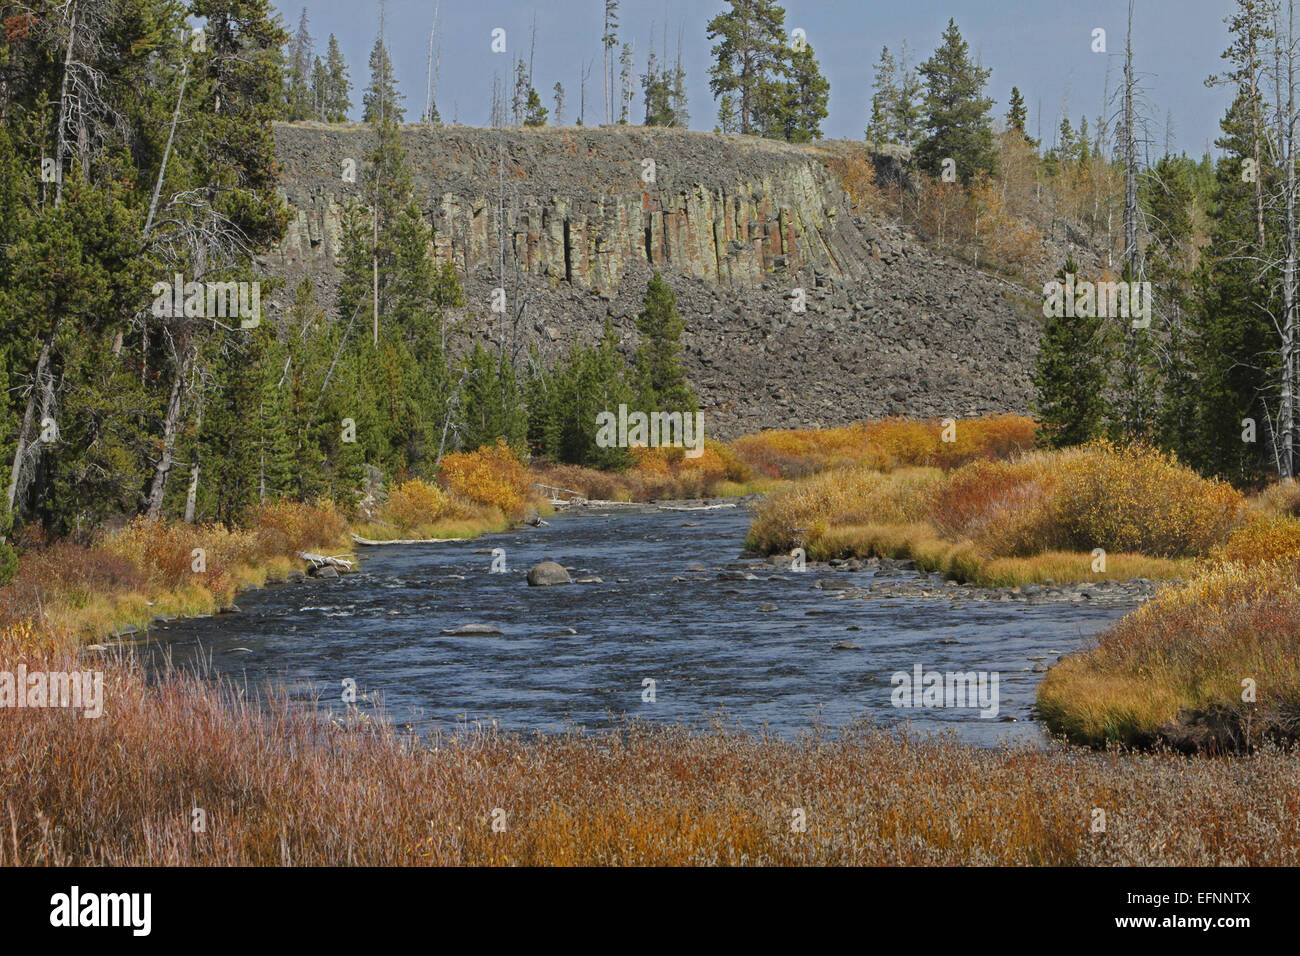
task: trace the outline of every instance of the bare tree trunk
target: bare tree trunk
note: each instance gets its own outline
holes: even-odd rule
[[[7,493],[7,501],[9,512],[13,511],[17,495],[21,491],[24,464],[31,446],[31,435],[38,399],[46,390],[45,380],[48,376],[54,336],[53,330],[44,343],[38,358],[31,389],[28,397],[18,438],[11,470],[11,477]]]
[[[200,462],[196,454],[191,463],[190,474],[190,480],[187,492],[184,516],[185,523],[190,524],[194,523],[198,487],[200,474]]]
[[[57,132],[56,137],[56,187],[55,206],[60,205],[62,197],[62,173],[66,149],[65,138],[65,125],[67,121],[68,95],[69,80],[77,22],[77,9],[74,1],[70,9],[70,24],[63,71]]]
[[[172,467],[176,434],[178,429],[185,383],[189,369],[190,361],[188,355],[178,370],[174,379],[163,424],[163,445],[161,454],[155,466],[155,472],[147,502],[147,517],[153,521],[161,515],[167,478]]]
[[[1296,280],[1297,248],[1295,195],[1296,185],[1295,129],[1296,125],[1295,78],[1294,0],[1288,0],[1288,18],[1286,60],[1287,89],[1286,112],[1283,133],[1285,145],[1286,182],[1284,235],[1283,301],[1284,312],[1281,357],[1281,394],[1280,427],[1282,433],[1281,476],[1286,482],[1294,479],[1295,396],[1294,392],[1296,329]]]
[[[1124,124],[1125,198],[1124,221],[1124,246],[1123,261],[1130,269],[1129,280],[1135,280],[1137,271],[1138,239],[1137,156],[1136,152],[1135,119],[1133,96],[1135,84],[1132,59],[1132,34],[1133,0],[1129,0],[1128,29],[1126,45],[1124,75]]]

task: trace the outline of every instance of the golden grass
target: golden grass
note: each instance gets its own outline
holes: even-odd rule
[[[747,541],[750,547],[771,553],[803,546],[813,559],[866,556],[914,559],[923,570],[940,571],[955,579],[985,586],[1008,586],[1049,581],[1064,584],[1110,579],[1179,577],[1190,571],[1192,558],[1222,544],[1243,520],[1247,510],[1242,495],[1221,482],[1203,479],[1165,454],[1143,446],[1118,447],[1103,443],[1055,452],[1032,452],[1010,460],[977,459],[946,472],[934,467],[906,467],[887,472],[862,466],[839,467],[792,483],[757,506]]]
[[[189,616],[209,614],[232,603],[237,591],[283,578],[302,563],[292,555],[298,551],[347,552],[346,523],[330,503],[309,504],[281,502],[261,505],[248,528],[234,530],[219,524],[196,525],[139,519],[88,547],[65,541],[29,549],[22,555],[16,579],[0,591],[0,626],[36,618],[81,640],[95,640],[130,624],[141,630],[156,616]]]
[[[920,420],[897,418],[863,422],[836,428],[771,430],[737,439],[732,445],[738,457],[756,472],[779,478],[801,478],[827,470],[856,467],[879,471],[918,466],[950,468],[976,460],[1005,458],[1034,448],[1035,422],[1022,416],[1002,415],[960,420]]]
[[[941,736],[924,738],[857,725],[832,734],[814,729],[799,740],[781,740],[718,725],[704,732],[630,724],[609,732],[527,738],[476,729],[422,739],[359,713],[337,720],[274,693],[260,706],[226,683],[173,672],[150,685],[134,663],[106,663],[104,717],[92,720],[60,710],[16,710],[0,722],[0,802],[6,809],[1,865],[1297,865],[1300,845],[1294,838],[1300,788],[1294,757],[1269,749],[1246,758],[1191,760],[1167,754],[1106,755],[1069,750],[973,749]],[[29,631],[0,634],[0,663],[60,663],[51,644]],[[1107,832],[1091,833],[1093,807],[1107,811]],[[204,833],[190,828],[195,807],[207,813]],[[801,809],[804,832],[792,825]]]
[[[1294,739],[1300,722],[1300,554],[1270,563],[1206,562],[1184,586],[1166,589],[1149,603],[1133,612],[1099,638],[1095,647],[1068,658],[1049,671],[1038,692],[1039,708],[1048,726],[1078,742],[1100,744],[1111,741],[1142,744],[1167,733],[1183,709],[1204,712],[1217,707],[1239,722],[1254,722],[1261,730]],[[1250,681],[1255,700],[1247,700],[1243,681]]]

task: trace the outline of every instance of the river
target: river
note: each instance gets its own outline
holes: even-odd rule
[[[493,723],[510,730],[558,731],[574,726],[604,728],[623,715],[701,726],[711,715],[790,737],[819,723],[830,728],[864,716],[888,725],[907,720],[918,731],[950,729],[966,742],[982,746],[1046,739],[1030,712],[1043,665],[1078,648],[1129,609],[1124,607],[910,599],[841,599],[835,593],[866,584],[873,574],[915,577],[911,571],[778,570],[762,564],[738,564],[750,515],[742,507],[706,511],[554,516],[549,525],[461,542],[361,549],[361,571],[337,579],[283,584],[241,594],[237,613],[172,622],[150,630],[151,658],[190,667],[202,662],[259,692],[272,685],[341,709],[344,680],[354,681],[361,708],[381,702],[390,720],[423,728]],[[997,716],[985,716],[974,706],[894,707],[894,673],[913,674],[917,665],[927,671],[997,674]],[[600,577],[603,582],[529,588],[527,568],[547,557],[563,563],[576,577]],[[443,636],[441,631],[469,623],[494,625],[501,636]],[[493,574],[491,548],[504,548],[506,571]],[[740,569],[753,579],[719,579]],[[860,649],[833,649],[843,641]]]

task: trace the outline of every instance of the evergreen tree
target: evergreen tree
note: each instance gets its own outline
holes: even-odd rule
[[[524,116],[524,125],[530,127],[546,126],[548,110],[543,106],[539,95],[536,90],[529,87]]]
[[[897,104],[900,93],[897,74],[897,63],[887,46],[882,47],[880,59],[875,68],[870,114],[864,136],[869,142],[895,144],[901,142],[897,126]]]
[[[1105,364],[1099,354],[1099,344],[1102,338],[1102,322],[1099,318],[1071,317],[1063,315],[1046,319],[1033,379],[1037,392],[1035,408],[1041,422],[1039,437],[1048,447],[1059,448],[1085,443],[1101,435],[1105,406],[1103,391],[1106,373]],[[1057,281],[1065,282],[1067,275],[1077,275],[1077,266],[1071,258],[1057,275]]]
[[[309,32],[307,9],[303,7],[298,28],[290,44],[287,59],[288,74],[285,89],[286,102],[285,119],[292,121],[308,119],[313,117],[311,90],[313,75],[313,40]]]
[[[348,113],[352,106],[350,98],[351,92],[351,82],[345,61],[342,55],[335,34],[330,34],[327,56],[325,66],[328,77],[328,83],[322,90],[322,119],[327,122],[336,123],[346,122]]]
[[[318,121],[327,122],[327,103],[329,98],[330,80],[328,69],[325,63],[320,57],[315,56],[312,69],[309,98],[310,102],[310,118]]]
[[[1256,153],[1250,130],[1256,108],[1247,94],[1239,94],[1221,122],[1223,134],[1215,143],[1225,153],[1216,165],[1214,198],[1210,208],[1210,241],[1195,277],[1196,303],[1190,318],[1193,333],[1189,347],[1197,378],[1198,410],[1196,423],[1189,431],[1189,460],[1204,472],[1222,475],[1237,481],[1251,481],[1276,463],[1270,423],[1278,408],[1277,381],[1280,362],[1272,316],[1281,314],[1280,295],[1254,262],[1276,258],[1280,245],[1277,227],[1268,221],[1264,248],[1258,244],[1255,184],[1243,175],[1243,164]],[[1242,442],[1242,420],[1252,418],[1258,427],[1255,444]],[[1256,171],[1271,189],[1278,171],[1266,166]]]
[[[820,125],[828,114],[829,84],[821,73],[810,44],[804,42],[791,55],[787,70],[788,80],[781,84],[779,112],[769,127],[767,135],[781,138],[791,142],[808,142],[823,137]]]
[[[968,48],[955,22],[950,19],[940,47],[919,69],[926,86],[925,109],[927,136],[917,148],[916,155],[921,167],[935,176],[940,173],[945,159],[955,160],[958,177],[966,185],[981,172],[996,172],[996,162],[989,111],[994,103],[983,92],[992,70],[978,67],[969,57]]]
[[[1013,86],[1010,95],[1008,109],[1006,116],[1007,125],[1008,129],[1015,130],[1028,137],[1026,128],[1027,120],[1027,109],[1022,95],[1018,88]]]
[[[406,112],[399,102],[406,97],[397,89],[391,61],[382,37],[377,37],[370,55],[371,80],[363,95],[363,121],[372,124],[383,122],[402,124]]]
[[[675,307],[675,294],[657,270],[648,282],[642,309],[635,322],[642,340],[636,352],[635,376],[638,393],[645,410],[694,411],[697,407],[695,396],[687,381],[680,355],[681,347],[680,338],[685,326]]]
[[[716,98],[730,97],[725,104],[735,110],[737,129],[741,134],[762,133],[770,124],[770,114],[774,107],[774,88],[781,75],[788,51],[784,27],[784,10],[771,0],[729,0],[730,8],[714,17],[708,24],[708,38],[717,41],[711,51],[715,63],[709,70],[711,91]],[[725,133],[728,125],[720,112],[720,123]]]
[[[900,144],[910,149],[916,146],[921,132],[923,101],[921,79],[910,63],[908,46],[904,40],[901,48],[898,79],[898,94],[894,104],[893,115],[893,128]]]

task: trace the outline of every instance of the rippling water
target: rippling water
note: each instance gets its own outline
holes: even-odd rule
[[[972,744],[1043,737],[1029,715],[1040,674],[1032,668],[1074,650],[1125,612],[1124,608],[898,599],[835,599],[836,590],[865,585],[875,572],[785,571],[754,565],[755,580],[718,580],[719,573],[738,560],[749,519],[744,508],[711,511],[554,517],[550,525],[458,543],[362,549],[362,571],[336,580],[280,585],[239,596],[240,613],[171,623],[151,630],[151,645],[182,665],[209,659],[216,671],[244,680],[253,689],[286,684],[294,695],[340,708],[342,681],[354,680],[363,707],[380,699],[392,720],[424,727],[496,720],[503,728],[552,731],[572,726],[599,727],[622,715],[699,725],[707,715],[723,713],[747,726],[793,736],[819,719],[831,727],[865,715],[885,724],[908,720],[919,730],[950,728]],[[975,708],[899,709],[891,704],[891,674],[924,670],[999,672],[999,717],[983,719]],[[598,575],[604,582],[540,588],[526,586],[526,569],[545,557],[560,561],[578,578]],[[441,636],[441,631],[468,623],[494,624],[502,636]],[[505,548],[507,572],[491,573],[489,548]],[[643,701],[646,678],[654,681],[654,702]],[[861,650],[832,650],[842,640],[860,645]]]

